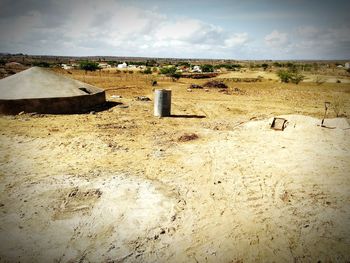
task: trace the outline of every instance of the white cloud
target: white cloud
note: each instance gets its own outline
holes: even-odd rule
[[[310,59],[341,58],[350,53],[350,30],[348,26],[329,27],[323,26],[304,26],[287,30],[263,28],[269,32],[266,36],[254,35],[252,29],[249,33],[240,27],[223,23],[219,25],[190,17],[166,16],[160,8],[150,6],[150,9],[143,9],[138,5],[127,4],[118,0],[104,0],[98,2],[94,0],[57,1],[51,0],[42,1],[36,0],[16,0],[12,7],[10,0],[0,0],[6,3],[0,6],[0,52],[18,52],[34,54],[73,55],[105,55],[128,56],[187,57],[269,59],[278,59],[301,58]],[[256,25],[258,30],[267,25]],[[229,27],[238,29],[231,31]]]
[[[225,45],[228,47],[239,47],[243,46],[249,42],[249,37],[247,33],[237,33],[235,34],[234,34],[227,39],[225,41]]]
[[[155,56],[194,56],[209,57],[219,54],[225,55],[225,50],[235,47],[243,46],[248,40],[248,34],[231,32],[224,30],[220,27],[200,20],[186,17],[178,18],[170,18],[160,13],[157,8],[146,10],[133,6],[121,5],[118,1],[107,0],[102,4],[97,5],[95,1],[89,0],[83,3],[79,0],[72,2],[67,2],[64,8],[60,8],[60,2],[54,7],[61,12],[55,15],[60,18],[59,22],[46,27],[50,18],[44,11],[32,11],[26,14],[8,18],[0,18],[0,34],[7,37],[0,44],[0,51],[37,53],[58,54],[83,55],[100,55],[104,54],[134,56],[132,55]]]
[[[285,46],[288,42],[288,38],[286,33],[283,33],[276,30],[273,30],[270,34],[266,35],[264,39],[266,44],[269,46],[274,47],[281,48]]]

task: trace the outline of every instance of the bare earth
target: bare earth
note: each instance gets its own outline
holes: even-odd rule
[[[179,84],[160,79],[160,87],[173,87],[173,117],[157,119],[152,116],[152,102],[134,101],[133,96],[146,95],[153,99],[149,78],[131,76],[112,82],[111,76],[85,75],[73,74],[75,78],[109,89],[108,95],[122,95],[122,99],[113,99],[123,104],[95,114],[67,115],[37,115],[1,116],[0,124],[0,262],[274,262],[348,262],[350,258],[350,136],[349,121],[346,117],[335,119],[332,111],[325,123],[329,128],[320,128],[324,101],[340,102],[344,116],[350,113],[350,87],[345,84],[326,84],[319,86],[309,84],[285,85],[278,83],[231,84],[230,90],[238,86],[240,93],[222,94],[215,90],[186,92],[186,88],[192,80],[180,80]],[[289,120],[285,131],[275,131],[269,128],[273,117],[279,115]],[[194,133],[200,138],[188,141],[178,140],[182,135]]]

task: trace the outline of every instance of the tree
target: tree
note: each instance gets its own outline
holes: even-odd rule
[[[295,84],[298,84],[306,77],[304,76],[298,72],[295,72],[291,74],[290,81]]]
[[[277,76],[280,78],[281,82],[286,83],[288,83],[290,80],[290,73],[286,70],[281,70],[277,71]]]
[[[147,68],[148,67],[152,67],[157,66],[157,61],[153,59],[151,60],[147,60],[146,63]]]
[[[50,63],[42,61],[38,62],[33,62],[32,65],[35,66],[39,67],[43,67],[47,68],[50,67]]]
[[[213,65],[207,64],[205,64],[201,66],[202,72],[213,72],[214,70],[214,69]]]
[[[160,68],[160,74],[162,74],[172,78],[173,82],[174,81],[178,80],[181,76],[181,73],[179,72],[177,72],[177,68],[174,66],[170,66],[172,67],[168,67]]]
[[[148,74],[152,74],[152,71],[150,67],[148,67],[141,73]]]
[[[95,71],[99,69],[101,69],[98,65],[98,63],[97,62],[83,61],[79,64],[80,69],[82,69],[86,71],[84,72],[91,71]]]
[[[277,73],[278,77],[280,78],[281,82],[286,83],[287,83],[291,82],[295,84],[299,84],[305,77],[297,71],[285,70],[279,70]]]
[[[264,71],[266,71],[266,69],[270,66],[268,64],[264,63],[261,65]]]

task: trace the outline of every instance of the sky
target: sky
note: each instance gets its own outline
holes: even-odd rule
[[[117,56],[234,59],[248,59],[252,60],[265,59],[279,60],[304,59],[350,59],[350,0],[215,0],[188,1],[176,0],[171,1],[147,0],[0,0],[0,53],[20,53],[36,55],[89,56]]]

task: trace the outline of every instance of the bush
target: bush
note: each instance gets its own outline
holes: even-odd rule
[[[178,80],[181,76],[181,73],[179,72],[177,72],[177,68],[174,66],[170,66],[172,67],[165,67],[160,69],[160,74],[162,74],[172,78],[173,82],[174,81]]]
[[[147,60],[145,64],[147,67],[152,67],[157,66],[157,61],[153,59],[154,60]]]
[[[297,72],[293,72],[294,70],[293,71],[289,70],[279,70],[277,73],[277,75],[283,83],[287,83],[291,82],[295,84],[299,84],[305,77],[301,74]]]
[[[342,117],[343,115],[344,109],[344,105],[345,103],[343,98],[339,96],[333,99],[332,107],[336,115],[336,117]]]
[[[86,71],[95,71],[102,68],[99,67],[97,62],[83,61],[79,64],[80,69],[82,69]]]
[[[317,77],[316,75],[315,81],[317,85],[320,85],[326,82],[326,79],[323,77],[318,75]]]
[[[216,69],[218,69],[225,68],[229,70],[241,69],[239,68],[243,67],[239,64],[218,64],[213,67]]]
[[[264,63],[261,65],[264,71],[266,71],[266,69],[270,66],[268,64]]]
[[[148,74],[152,74],[152,71],[150,67],[148,67],[141,73]]]
[[[166,75],[170,75],[175,73],[177,70],[175,66],[170,66],[172,67],[164,67],[160,68],[160,74]]]
[[[295,84],[298,84],[306,77],[301,74],[297,72],[296,73],[292,73],[290,80],[291,82]]]
[[[288,83],[290,80],[290,74],[292,74],[285,70],[280,70],[277,72],[277,76],[280,78],[281,82],[286,83]]]
[[[43,67],[47,68],[51,66],[50,65],[48,62],[42,62],[44,61],[40,62],[33,62],[32,65],[35,66],[39,67]]]
[[[213,72],[214,70],[214,69],[213,65],[207,64],[205,64],[201,66],[202,72]]]

